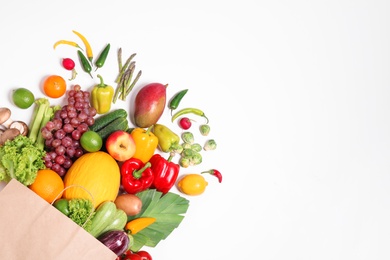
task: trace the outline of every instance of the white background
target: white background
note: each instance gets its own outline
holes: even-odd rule
[[[168,98],[183,88],[190,89],[180,107],[194,106],[203,109],[210,120],[211,135],[218,143],[218,149],[204,154],[204,161],[199,167],[183,169],[181,173],[198,172],[212,168],[220,169],[224,177],[222,184],[206,175],[209,185],[203,196],[189,197],[190,207],[181,225],[155,248],[147,249],[157,260],[233,259],[334,260],[389,259],[390,226],[389,175],[390,131],[389,117],[390,55],[390,4],[386,0],[274,1],[164,1],[102,0],[32,1],[8,1],[0,10],[1,60],[1,105],[12,108],[13,118],[29,121],[33,108],[22,111],[13,106],[10,97],[11,90],[18,87],[28,87],[39,97],[43,96],[40,83],[48,74],[58,74],[67,78],[71,75],[60,66],[60,59],[69,56],[76,59],[76,50],[69,46],[52,47],[55,41],[62,39],[81,41],[71,32],[76,29],[88,38],[97,55],[106,43],[111,43],[112,50],[105,66],[99,71],[111,85],[117,74],[116,50],[122,46],[124,58],[135,52],[136,67],[144,73],[133,93],[143,84],[154,82],[169,83]],[[87,89],[96,83],[78,67],[77,82]],[[117,105],[131,110],[130,99]],[[167,111],[160,122],[170,123]],[[199,123],[203,119],[193,116]]]

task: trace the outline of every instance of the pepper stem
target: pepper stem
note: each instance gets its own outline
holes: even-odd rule
[[[152,130],[154,126],[155,125],[152,125],[148,127],[145,133],[146,134],[148,134],[149,136],[149,134]]]
[[[175,155],[175,152],[170,152],[170,154],[167,160],[168,162],[172,162],[171,161]]]
[[[151,167],[151,163],[149,162],[147,162],[141,169],[133,171],[133,174],[134,178],[139,179],[142,175],[142,174],[147,168]]]
[[[99,73],[97,76],[100,80],[100,82],[98,86],[100,87],[104,87],[105,85],[103,78]]]
[[[203,117],[207,120],[206,124],[210,123],[209,122],[209,119],[206,117],[207,116],[203,114]]]

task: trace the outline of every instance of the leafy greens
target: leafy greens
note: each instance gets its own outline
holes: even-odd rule
[[[68,201],[69,213],[68,217],[81,227],[82,227],[88,232],[91,230],[92,226],[92,222],[91,220],[94,214],[95,214],[93,204],[91,200],[87,199],[77,198],[73,198]]]
[[[169,192],[164,195],[160,192],[154,189],[149,189],[136,194],[141,199],[143,204],[141,212],[137,215],[128,217],[128,221],[141,217],[153,217],[157,219],[153,224],[133,235],[134,243],[130,248],[134,251],[139,251],[144,246],[154,247],[162,240],[166,239],[174,229],[178,227],[181,222],[184,218],[184,214],[186,213],[189,206],[189,200],[186,199],[175,193]]]
[[[6,141],[4,145],[0,147],[0,181],[4,181],[9,182],[12,178],[16,179],[23,184],[27,186],[32,184],[35,180],[38,170],[45,168],[44,159],[46,152],[42,149],[35,146],[33,141],[27,136],[19,135],[12,140]]]

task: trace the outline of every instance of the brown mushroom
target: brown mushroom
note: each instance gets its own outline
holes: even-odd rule
[[[15,128],[8,128],[10,129],[6,129],[0,136],[0,145],[4,145],[7,140],[12,140],[20,134],[19,130]]]
[[[11,123],[12,123],[11,116],[11,111],[10,109],[5,107],[1,107],[0,110],[0,125],[5,126],[3,127],[8,128]]]
[[[10,129],[14,128],[19,130],[20,134],[21,134],[25,136],[28,134],[29,130],[29,129],[26,123],[25,123],[21,121],[16,121],[12,122],[9,126],[9,130]]]

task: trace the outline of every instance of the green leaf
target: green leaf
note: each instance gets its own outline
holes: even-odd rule
[[[134,243],[131,249],[134,251],[139,251],[143,246],[154,247],[162,240],[166,239],[174,229],[178,227],[184,218],[184,214],[187,212],[189,205],[189,200],[186,199],[175,193],[169,192],[164,195],[155,189],[149,189],[136,194],[142,200],[142,209],[140,213],[134,216],[129,216],[128,221],[141,217],[153,217],[157,220],[153,224],[133,235]]]

